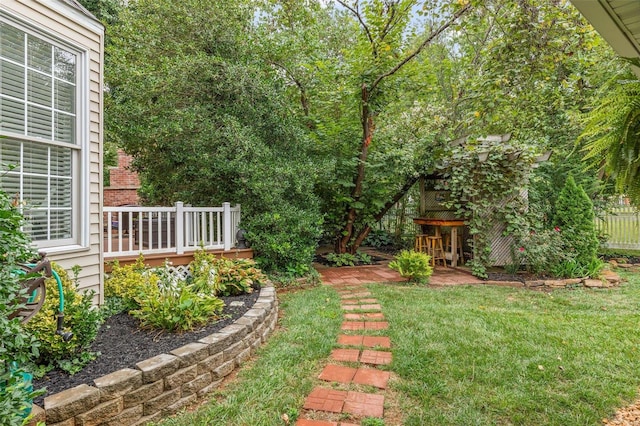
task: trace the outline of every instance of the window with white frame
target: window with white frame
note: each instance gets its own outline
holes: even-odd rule
[[[0,19],[0,137],[0,185],[4,191],[15,196],[16,201],[22,205],[29,224],[26,230],[40,247],[64,246],[79,243],[80,202],[77,196],[80,187],[79,174],[82,146],[78,141],[78,92],[79,74],[78,70],[80,53],[52,39],[30,32],[14,23]]]

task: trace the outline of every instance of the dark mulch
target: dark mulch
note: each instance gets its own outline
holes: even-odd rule
[[[99,352],[100,356],[95,360],[89,363],[83,370],[72,376],[60,370],[53,370],[40,379],[34,380],[34,389],[40,389],[45,386],[48,393],[36,399],[34,403],[41,406],[45,396],[54,394],[81,384],[94,385],[93,380],[123,368],[135,368],[136,363],[163,353],[167,353],[184,345],[194,342],[215,332],[231,324],[253,306],[259,295],[259,290],[252,293],[231,297],[220,297],[225,303],[222,319],[193,331],[178,334],[140,329],[138,320],[124,313],[118,314],[107,319],[100,329],[97,337],[91,347],[90,351]],[[237,307],[230,307],[232,301],[243,301],[245,306]]]

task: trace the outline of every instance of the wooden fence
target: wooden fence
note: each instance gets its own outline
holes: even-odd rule
[[[627,206],[620,206],[613,209],[601,218],[596,219],[596,227],[600,233],[606,237],[606,241],[605,246],[609,248],[630,249],[640,249],[640,212],[635,207]]]

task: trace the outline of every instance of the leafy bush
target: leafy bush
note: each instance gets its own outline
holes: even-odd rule
[[[250,259],[235,259],[217,258],[213,260],[213,264],[216,271],[216,287],[221,295],[230,296],[246,293],[251,293],[254,289],[258,289],[267,281],[267,277],[255,266],[255,262]]]
[[[379,248],[392,245],[394,241],[393,237],[388,231],[381,229],[377,230],[372,230],[364,240],[363,245]]]
[[[433,272],[433,269],[430,264],[430,256],[424,253],[411,250],[402,250],[395,260],[389,263],[390,268],[400,273],[401,276],[408,278],[409,282],[413,281],[421,283],[426,283]]]
[[[224,302],[216,297],[208,294],[194,292],[194,286],[183,280],[177,281],[160,281],[159,286],[149,286],[137,294],[136,299],[140,308],[131,311],[131,314],[140,320],[143,326],[163,329],[169,331],[187,331],[218,317],[224,306]]]
[[[328,253],[326,256],[326,260],[332,264],[338,267],[343,266],[354,266],[357,259],[356,255],[349,253],[343,253],[339,254],[335,253]]]
[[[597,252],[599,244],[595,227],[593,204],[582,187],[576,184],[574,178],[570,175],[567,179],[563,188],[558,197],[555,208],[555,220],[556,224],[562,231],[563,240],[567,251],[576,260],[579,265],[589,265],[597,256]]]
[[[215,260],[216,259],[214,255],[206,252],[206,250],[200,249],[194,253],[194,259],[189,265],[189,269],[191,273],[192,281],[195,291],[213,295],[217,295],[222,293],[222,290],[219,285],[220,280],[217,279]]]
[[[551,272],[556,276],[564,278],[575,278],[590,277],[594,278],[599,275],[604,266],[604,262],[598,258],[594,258],[592,261],[585,265],[579,263],[577,260],[573,259],[565,260],[554,266]]]
[[[520,245],[517,250],[521,258],[528,272],[535,274],[540,274],[544,272],[551,273],[556,266],[560,263],[572,259],[571,255],[566,252],[561,229],[557,227],[552,230],[545,230],[538,232],[532,231],[520,237]]]
[[[21,298],[25,293],[20,284],[21,277],[12,272],[18,268],[20,263],[35,257],[33,252],[30,248],[30,240],[21,230],[24,220],[18,209],[11,201],[5,192],[0,191],[0,254],[0,302],[0,418],[5,424],[10,426],[23,424],[23,416],[28,409],[27,402],[38,394],[29,389],[22,377],[21,369],[11,369],[11,363],[15,361],[20,365],[39,355],[38,349],[39,343],[33,336],[26,332],[18,317],[9,320],[9,316],[22,306]]]
[[[333,265],[338,267],[343,266],[353,266],[357,263],[368,265],[373,263],[373,260],[371,256],[365,253],[361,252],[357,252],[356,254],[346,253],[330,253],[326,255],[326,260]]]
[[[103,320],[103,316],[99,310],[92,307],[93,292],[79,293],[77,287],[77,277],[78,269],[74,268],[75,278],[71,280],[66,271],[56,264],[52,264],[52,268],[59,274],[62,283],[65,302],[64,309],[64,320],[65,328],[73,333],[73,337],[65,342],[62,336],[56,334],[57,322],[57,316],[59,308],[59,293],[56,280],[52,277],[46,280],[46,298],[41,310],[24,326],[41,342],[40,355],[37,363],[58,367],[71,373],[76,372],[98,355],[88,351],[91,344],[95,339],[99,328]]]
[[[112,270],[104,284],[106,298],[119,298],[121,301],[119,305],[126,311],[139,308],[138,294],[148,292],[148,288],[157,287],[159,279],[157,275],[150,272],[144,263],[144,259],[141,254],[134,264],[120,266],[116,259],[112,266]],[[111,305],[119,303],[117,302],[110,302]]]
[[[322,231],[321,226],[322,220],[319,214],[290,206],[277,212],[267,212],[252,217],[251,221],[247,223],[247,239],[256,253],[256,263],[265,271],[276,271],[287,272],[296,276],[302,276],[310,270],[316,247]]]

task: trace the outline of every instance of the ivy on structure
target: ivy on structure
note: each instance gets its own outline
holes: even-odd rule
[[[465,219],[469,227],[470,233],[473,237],[473,254],[472,269],[475,275],[486,278],[486,267],[492,265],[490,236],[496,224],[504,224],[503,234],[508,235],[515,235],[528,229],[526,191],[532,169],[538,154],[535,147],[541,144],[504,137],[480,138],[479,139],[451,148],[450,156],[440,166],[441,172],[445,178],[443,188],[450,191],[450,201],[446,202],[447,207],[455,209],[457,216]]]

